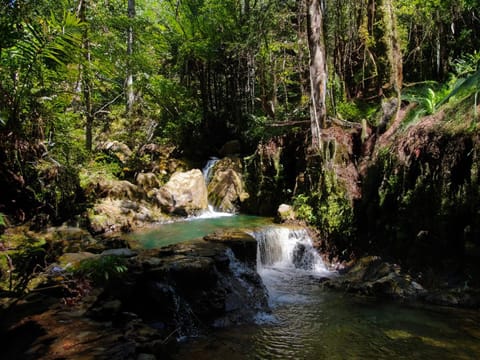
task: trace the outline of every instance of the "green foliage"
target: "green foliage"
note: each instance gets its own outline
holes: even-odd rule
[[[104,174],[108,178],[118,178],[122,174],[123,168],[121,161],[115,156],[102,152],[96,153],[94,159],[90,163],[89,167],[92,171],[97,172]]]
[[[457,59],[452,62],[453,69],[457,77],[460,78],[470,75],[476,72],[480,65],[480,51],[475,51],[472,53],[468,53]]]
[[[441,102],[442,104],[448,101],[454,97],[464,97],[464,98],[473,96],[474,100],[473,103],[474,118],[477,119],[477,113],[478,95],[480,92],[480,66],[477,71],[463,79],[461,79],[453,89]]]
[[[349,199],[347,199],[345,191],[342,185],[338,183],[334,173],[330,171],[325,171],[323,179],[322,190],[322,195],[320,199],[317,217],[317,223],[320,229],[326,234],[331,237],[337,238],[342,237],[348,238],[353,235],[354,228],[353,207]]]
[[[323,173],[322,180],[318,191],[308,194],[298,194],[293,199],[293,204],[297,217],[318,228],[326,238],[333,239],[347,239],[353,236],[355,227],[354,222],[354,213],[353,206],[346,196],[344,188],[338,183],[333,172],[326,170]]]
[[[23,238],[18,241],[18,245],[14,248],[5,248],[3,242],[1,247],[0,256],[2,262],[1,266],[9,276],[1,279],[3,287],[13,294],[20,296],[26,291],[31,280],[39,273],[43,271],[46,266],[49,257],[45,241],[28,238]]]
[[[363,119],[370,119],[374,115],[377,110],[377,105],[366,102],[358,101],[343,101],[336,104],[336,110],[339,116],[343,119],[354,122],[359,122]]]
[[[101,256],[89,259],[83,260],[74,271],[75,274],[88,278],[98,285],[104,285],[110,281],[118,280],[123,276],[128,269],[126,265],[125,259],[117,256],[107,255],[109,256]]]
[[[430,115],[434,113],[436,109],[436,105],[438,104],[438,97],[434,90],[430,87],[422,87],[418,89],[414,89],[406,90],[402,95],[402,100],[418,104],[416,105],[415,112],[416,116],[418,117],[422,115]]]
[[[315,224],[317,219],[316,218],[314,208],[310,204],[313,200],[305,194],[297,194],[293,199],[293,205],[296,215],[298,219],[303,220],[310,224]]]
[[[451,81],[441,85],[434,82],[425,82],[414,87],[408,88],[402,93],[402,100],[405,101],[417,104],[409,113],[404,121],[403,126],[407,126],[417,121],[420,117],[434,114],[442,103],[442,98],[444,98],[450,89]]]
[[[58,88],[57,87],[58,82],[63,80],[58,74],[65,75],[66,65],[75,60],[80,48],[80,37],[83,24],[71,13],[65,12],[60,19],[52,13],[49,18],[41,18],[35,23],[26,21],[22,24],[23,32],[22,37],[11,47],[5,52],[1,53],[0,61],[9,81],[4,82],[0,90],[7,93],[2,95],[6,101],[0,101],[0,109],[2,113],[7,114],[8,121],[5,125],[19,132],[22,126],[27,125],[27,115],[32,117],[32,113],[40,116],[43,105],[56,101]],[[15,73],[15,77],[10,77]]]

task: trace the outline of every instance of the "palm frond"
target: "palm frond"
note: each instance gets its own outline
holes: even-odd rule
[[[65,12],[62,19],[58,19],[52,14],[50,18],[41,22],[39,26],[34,26],[31,24],[24,24],[25,34],[23,39],[17,43],[16,47],[12,51],[12,55],[19,58],[25,67],[30,67],[39,62],[43,62],[50,60],[59,65],[64,65],[70,61],[80,48],[81,40],[81,31],[84,25],[76,16],[68,12]]]
[[[480,66],[473,74],[466,78],[462,81],[459,81],[452,91],[443,99],[439,103],[438,105],[441,105],[449,101],[453,97],[457,95],[464,94],[470,95],[471,94],[477,94],[480,90]]]

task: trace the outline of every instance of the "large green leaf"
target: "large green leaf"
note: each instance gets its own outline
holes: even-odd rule
[[[457,95],[464,95],[468,96],[472,94],[477,94],[480,90],[480,67],[471,75],[462,81],[460,81],[454,88],[438,105],[442,105],[448,101],[453,97]]]

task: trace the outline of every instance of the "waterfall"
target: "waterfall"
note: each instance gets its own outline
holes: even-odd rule
[[[314,247],[311,239],[306,229],[291,229],[284,227],[276,226],[278,227],[268,227],[254,234],[258,244],[257,259],[257,268],[260,269],[268,267],[300,269],[315,273],[322,273],[329,272],[317,251]]]
[[[213,174],[213,169],[215,165],[219,160],[219,159],[215,157],[211,157],[203,168],[202,171],[207,187],[212,178]],[[212,218],[228,216],[232,216],[234,214],[228,213],[215,211],[214,207],[210,203],[208,206],[208,210],[205,211],[200,215],[195,218],[201,218],[205,219]]]
[[[318,278],[335,276],[335,272],[329,271],[314,246],[307,229],[291,229],[279,226],[270,226],[261,229],[251,234],[257,239],[257,271],[267,289],[269,300],[269,304],[273,309],[278,305],[288,303],[304,303],[312,300],[304,294],[307,288],[316,286]]]
[[[215,164],[219,161],[219,159],[215,157],[211,157],[207,162],[202,171],[207,187],[212,177],[213,173],[213,168]]]

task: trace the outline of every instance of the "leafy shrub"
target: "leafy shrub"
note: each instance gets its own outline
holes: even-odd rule
[[[377,110],[378,106],[374,106],[370,104],[365,102],[355,101],[341,101],[336,104],[336,111],[340,117],[346,120],[355,122],[359,122],[363,119],[369,119],[374,115]]]
[[[85,277],[93,281],[95,284],[102,285],[112,280],[120,278],[127,270],[126,262],[125,259],[117,256],[107,255],[109,256],[102,256],[84,260],[79,265],[74,271],[78,275]]]
[[[309,203],[313,200],[304,194],[300,194],[295,196],[293,200],[293,205],[296,215],[299,220],[303,220],[310,224],[314,224],[316,222],[316,218],[313,207]]]
[[[3,285],[10,293],[20,295],[24,293],[30,282],[36,275],[44,270],[47,264],[50,255],[47,248],[44,240],[37,240],[29,238],[21,239],[22,243],[15,248],[9,249],[2,244],[1,259],[0,267],[2,267],[8,275],[2,278]]]

